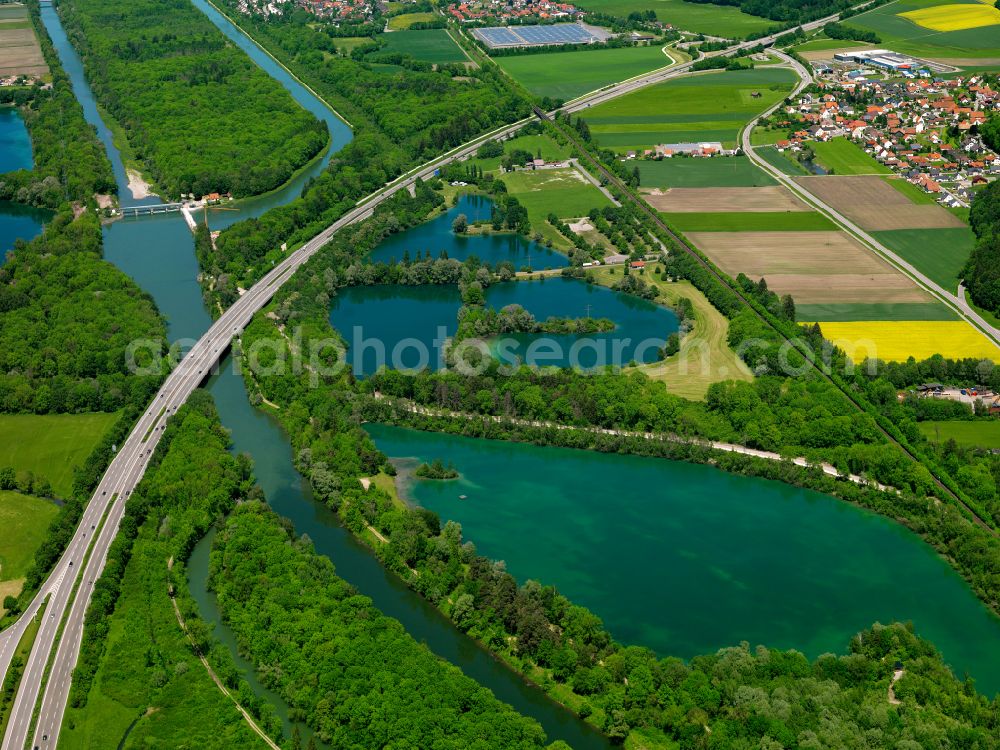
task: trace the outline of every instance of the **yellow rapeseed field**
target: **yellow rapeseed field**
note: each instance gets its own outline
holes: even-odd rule
[[[949,4],[923,8],[898,14],[925,28],[941,32],[962,30],[1000,24],[1000,9],[984,4]]]
[[[824,336],[845,351],[857,364],[867,357],[891,361],[904,361],[912,355],[918,361],[939,353],[947,358],[980,358],[1000,362],[1000,350],[986,336],[965,321],[862,321],[858,322],[819,322]]]

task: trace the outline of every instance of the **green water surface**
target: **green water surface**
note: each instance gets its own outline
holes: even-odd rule
[[[776,482],[729,474],[705,465],[451,436],[380,425],[366,425],[378,447],[390,457],[453,461],[462,478],[452,481],[406,480],[402,489],[414,501],[462,524],[465,536],[487,557],[506,560],[508,570],[521,581],[531,578],[556,586],[565,595],[599,615],[617,640],[685,658],[743,642],[800,650],[812,658],[824,652],[844,653],[853,634],[875,622],[912,621],[918,634],[933,641],[960,678],[967,671],[987,695],[1000,691],[1000,619],[987,610],[961,578],[917,536],[896,523],[836,499]]]

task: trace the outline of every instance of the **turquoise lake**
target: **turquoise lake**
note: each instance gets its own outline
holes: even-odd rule
[[[402,262],[407,254],[412,261],[429,253],[432,258],[438,258],[443,250],[448,257],[463,261],[472,255],[491,267],[504,261],[512,262],[516,271],[526,266],[536,270],[567,267],[569,261],[565,255],[516,234],[509,233],[473,234],[457,234],[452,231],[452,224],[460,214],[464,214],[470,223],[491,218],[493,203],[488,197],[466,194],[460,196],[455,206],[432,220],[387,238],[367,256],[373,262]]]
[[[567,597],[597,614],[619,642],[648,646],[661,654],[688,657],[744,642],[801,651],[812,658],[824,652],[845,653],[852,635],[876,622],[912,621],[918,634],[933,641],[960,678],[967,671],[988,696],[1000,691],[1000,619],[986,609],[955,571],[921,539],[895,522],[825,495],[766,480],[729,474],[705,465],[459,437],[380,425],[365,425],[378,447],[391,458],[451,461],[462,476],[455,481],[406,480],[401,487],[411,500],[459,523],[482,555],[506,561],[508,571],[522,582],[530,578],[555,586]]]
[[[21,204],[0,200],[0,266],[6,259],[6,253],[13,249],[16,239],[30,240],[40,234],[45,224],[52,215],[51,211]],[[14,107],[0,106],[0,173],[33,168],[33,154],[29,134],[19,112]]]
[[[614,331],[579,336],[542,334],[511,334],[490,343],[493,351],[503,364],[526,363],[535,366],[578,366],[584,370],[607,364],[626,366],[632,361],[655,362],[658,349],[670,334],[678,329],[676,315],[665,307],[577,279],[557,276],[544,278],[497,283],[485,289],[486,305],[498,309],[511,304],[520,304],[540,321],[552,316],[608,318],[617,323]],[[397,369],[439,368],[443,366],[444,340],[455,334],[461,301],[457,286],[428,286],[378,285],[342,288],[331,302],[330,324],[341,333],[348,345],[347,359],[357,376],[371,375],[385,363]]]

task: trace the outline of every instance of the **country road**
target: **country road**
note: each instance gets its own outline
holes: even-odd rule
[[[751,161],[808,204],[812,205],[871,250],[883,258],[990,338],[995,344],[1000,345],[1000,331],[969,306],[964,296],[964,288],[960,286],[957,294],[948,291],[926,276],[903,258],[886,247],[870,234],[798,183],[794,178],[787,175],[758,155],[751,143],[751,134],[758,121],[768,116],[785,104],[780,102],[749,123],[741,133],[741,148]],[[783,52],[774,50],[799,77],[800,81],[791,96],[796,96],[812,81],[810,72],[796,60]]]
[[[21,617],[0,634],[0,684],[6,676],[14,651],[28,624],[47,595],[51,599],[24,669],[1,750],[21,750],[32,736],[31,748],[56,748],[82,637],[86,610],[125,511],[126,501],[143,476],[167,420],[208,376],[239,333],[290,277],[341,229],[369,217],[379,204],[420,179],[426,179],[446,164],[469,157],[487,140],[507,138],[529,121],[529,117],[480,136],[388,183],[385,187],[358,202],[357,206],[279,263],[220,316],[175,367],[116,454],[87,505],[79,525],[67,548]],[[567,112],[579,112],[585,108],[689,72],[694,61],[662,68],[578,98],[562,108]],[[775,41],[776,34],[713,53],[721,55]],[[834,15],[803,25],[803,30],[812,30],[839,17]],[[41,698],[37,720],[32,719]]]

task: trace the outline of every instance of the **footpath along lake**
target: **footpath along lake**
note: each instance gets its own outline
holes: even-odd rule
[[[52,216],[52,211],[8,201],[0,200],[0,266],[5,262],[6,253],[13,248],[16,239],[31,240],[41,232],[44,225]],[[33,168],[33,155],[29,134],[20,114],[15,107],[0,106],[0,174],[24,169],[28,170]]]
[[[451,461],[462,477],[451,481],[407,479],[400,484],[408,499],[459,523],[483,556],[506,561],[508,571],[521,582],[529,578],[555,586],[570,599],[601,617],[617,641],[651,647],[659,654],[689,657],[742,642],[800,650],[811,658],[825,652],[845,653],[852,635],[876,622],[912,621],[918,634],[933,641],[960,679],[967,671],[988,696],[1000,691],[1000,620],[980,602],[961,578],[916,535],[887,519],[828,496],[772,481],[729,474],[708,466],[664,460],[460,437],[374,424],[366,426],[380,450],[395,459]]]

